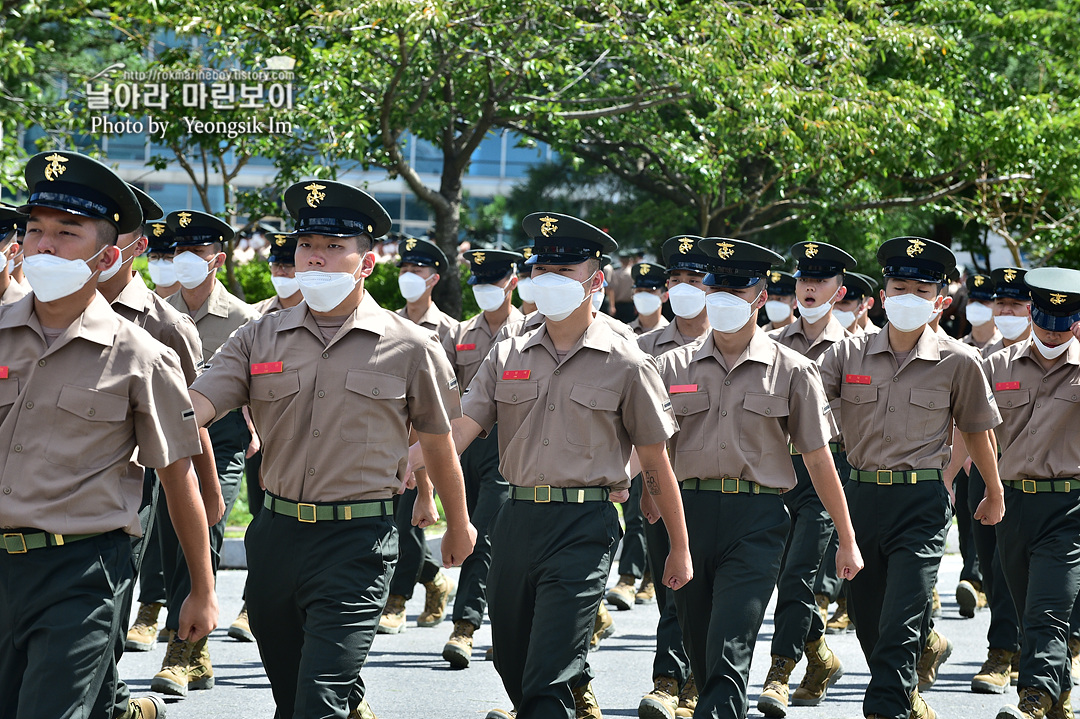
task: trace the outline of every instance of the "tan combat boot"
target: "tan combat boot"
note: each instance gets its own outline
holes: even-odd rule
[[[215,683],[214,674],[207,645],[208,637],[204,638],[193,644],[190,655],[188,670],[188,690],[207,690],[212,689]]]
[[[390,594],[379,621],[377,629],[377,634],[395,634],[403,632],[406,626],[405,605],[406,601],[404,595],[396,595]]]
[[[193,645],[173,634],[168,645],[161,669],[153,678],[150,685],[151,691],[172,696],[186,697],[189,683],[188,671]]]
[[[576,719],[604,719],[592,688],[591,683],[583,687],[578,687],[573,689],[573,694],[575,702],[575,715]]]
[[[635,595],[635,604],[644,605],[652,604],[656,602],[655,586],[650,572],[646,571]]]
[[[470,665],[475,628],[470,622],[462,620],[454,621],[454,629],[442,652],[442,657],[450,663],[454,668],[466,668]]]
[[[986,598],[981,588],[981,583],[977,581],[973,581],[961,580],[958,585],[955,592],[956,599],[959,606],[959,612],[962,617],[969,618],[974,617],[976,609],[986,608]]]
[[[125,651],[148,651],[153,648],[158,630],[158,619],[160,611],[164,605],[160,603],[140,604],[135,621],[127,633],[125,643]]]
[[[1010,673],[1014,652],[1002,649],[989,648],[987,657],[978,674],[974,676],[971,682],[971,690],[976,693],[1003,694],[1010,685]]]
[[[250,629],[248,614],[245,601],[236,619],[231,625],[228,631],[228,636],[239,641],[248,642],[253,642],[255,639]]]
[[[690,673],[679,694],[679,704],[674,715],[679,719],[692,719],[698,701],[698,691],[693,673]]]
[[[1070,690],[1064,690],[1058,700],[1047,713],[1046,719],[1074,719],[1074,715],[1071,704]]]
[[[844,674],[841,662],[828,646],[823,637],[805,645],[804,650],[807,660],[806,672],[799,686],[791,696],[791,705],[796,706],[817,706],[824,698],[829,687],[836,683]]]
[[[639,719],[674,719],[679,702],[678,698],[679,690],[678,682],[674,677],[660,676],[654,678],[654,689],[643,697],[639,704],[638,713]]]
[[[766,678],[763,690],[757,702],[757,707],[766,717],[786,717],[789,698],[789,682],[791,673],[797,664],[795,659],[773,655],[772,662]]]
[[[823,594],[815,594],[815,601],[824,624],[827,624],[829,620],[828,610],[831,603],[829,597]]]
[[[454,581],[442,572],[438,572],[435,578],[431,581],[423,584],[426,590],[425,607],[423,611],[417,618],[417,626],[422,627],[436,627],[443,621],[448,601],[455,588]]]
[[[348,719],[378,719],[365,700],[361,700],[359,704],[352,710],[348,716]]]
[[[911,709],[909,715],[909,719],[936,719],[936,712],[927,704],[917,689],[910,695]]]
[[[1068,655],[1070,659],[1070,671],[1072,679],[1074,683],[1080,684],[1080,638],[1070,638],[1067,643]]]
[[[1025,687],[1021,687],[1018,692],[1019,696],[1019,701],[1017,705],[1009,705],[1001,708],[996,715],[996,719],[1045,719],[1054,704],[1050,694],[1040,689]]]
[[[832,616],[826,624],[826,634],[842,634],[853,630],[854,628],[847,611],[847,602],[846,597],[842,596],[837,600],[837,608]]]
[[[953,648],[952,642],[932,629],[917,664],[918,688],[920,692],[929,690],[936,682],[939,668],[951,655]]]
[[[493,709],[485,715],[485,719],[516,719],[517,714],[516,710]]]
[[[610,590],[606,593],[606,601],[619,610],[629,610],[633,608],[636,596],[636,578],[632,575],[621,575],[618,583]]]
[[[150,696],[130,699],[126,713],[120,716],[119,719],[163,719],[166,715],[166,710],[164,702],[157,696]]]
[[[932,618],[941,618],[941,602],[939,592],[935,586],[932,590]]]
[[[590,646],[593,650],[599,646],[600,641],[612,635],[615,630],[614,621],[611,615],[601,601],[594,624],[594,630],[593,635],[590,641]]]

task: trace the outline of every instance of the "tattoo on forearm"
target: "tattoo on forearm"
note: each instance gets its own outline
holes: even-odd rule
[[[662,494],[657,472],[650,470],[643,470],[643,477],[650,495],[657,495]]]

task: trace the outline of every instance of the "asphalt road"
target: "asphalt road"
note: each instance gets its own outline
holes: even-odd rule
[[[422,586],[407,606],[409,627],[402,635],[377,635],[364,674],[370,704],[380,719],[455,717],[482,717],[493,707],[510,708],[497,673],[482,657],[491,640],[487,623],[477,633],[472,665],[467,670],[452,670],[441,658],[441,650],[453,627],[449,621],[437,628],[416,628],[415,619],[423,604]],[[225,634],[240,607],[245,571],[221,571],[218,582],[222,626],[211,637],[210,645],[217,685],[210,691],[191,692],[186,699],[167,702],[169,719],[199,718],[264,719],[274,716],[274,706],[268,682],[262,670],[256,645],[234,641]],[[960,567],[959,555],[945,555],[938,586],[943,602],[943,615],[936,627],[956,645],[952,657],[942,668],[937,685],[925,696],[939,716],[956,719],[992,716],[1003,703],[1016,703],[1015,688],[1000,697],[970,693],[969,681],[985,659],[988,612],[978,612],[973,620],[959,617],[953,594]],[[657,610],[654,606],[637,606],[632,611],[614,612],[617,632],[589,656],[598,676],[593,687],[606,717],[636,717],[640,697],[651,689],[651,666]],[[869,675],[854,634],[828,637],[829,644],[841,656],[846,673],[819,708],[793,708],[787,716],[797,719],[862,718],[861,699]],[[120,665],[122,674],[136,695],[147,692],[152,675],[159,669],[165,646],[160,643],[152,652],[126,654]],[[751,717],[759,716],[755,701],[769,664],[769,643],[772,631],[771,608],[760,634],[751,674]],[[792,687],[801,679],[805,663],[794,671]]]

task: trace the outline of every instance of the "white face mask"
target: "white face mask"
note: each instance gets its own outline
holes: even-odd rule
[[[428,288],[427,280],[417,274],[410,272],[406,272],[399,275],[398,282],[399,290],[406,301],[411,303],[421,298]]]
[[[151,279],[155,286],[168,287],[177,283],[177,275],[171,259],[159,259],[148,260],[148,269]]]
[[[23,263],[21,259],[18,263],[13,259],[8,259],[6,264],[6,268],[9,275],[13,275],[16,269]]]
[[[633,295],[633,303],[638,314],[647,316],[655,313],[661,309],[662,303],[660,296],[647,292],[640,292]]]
[[[924,299],[912,294],[905,294],[897,296],[886,297],[883,305],[888,321],[899,330],[903,332],[912,332],[927,324],[935,312],[934,307],[934,301]]]
[[[1039,338],[1036,332],[1032,332],[1032,339],[1038,350],[1039,354],[1046,359],[1051,360],[1055,359],[1065,353],[1076,340],[1076,336],[1070,336],[1067,341],[1054,347],[1050,347],[1044,344]]]
[[[288,298],[294,295],[300,288],[299,284],[295,277],[276,276],[272,276],[271,281],[275,289],[276,294],[281,298]]]
[[[602,290],[592,294],[592,298],[591,296],[592,309],[594,313],[599,311],[603,303],[606,293]]]
[[[585,284],[591,283],[595,274],[583,283],[568,277],[554,273],[546,273],[533,278],[533,292],[538,311],[547,318],[556,321],[560,321],[570,316],[585,300]]]
[[[354,276],[355,272],[328,272],[317,270],[296,271],[295,277],[304,298],[310,308],[317,312],[329,312],[342,303],[353,290],[360,278]],[[363,259],[360,264],[357,269],[362,267]]]
[[[199,286],[207,277],[210,273],[210,266],[213,260],[205,260],[191,251],[185,251],[173,257],[173,266],[177,279],[185,289],[193,289]]]
[[[769,320],[774,324],[787,321],[790,317],[792,313],[792,307],[786,302],[775,300],[767,300],[764,309]]]
[[[824,317],[832,307],[832,302],[840,288],[824,303],[810,307],[803,305],[802,302],[797,300],[797,304],[801,317],[811,324],[815,323]]]
[[[851,329],[858,319],[858,315],[854,312],[838,310],[833,310],[833,315],[840,324],[840,325],[846,329]]]
[[[534,304],[534,295],[531,277],[521,277],[518,282],[517,289],[520,299],[525,303]]]
[[[123,253],[125,252],[137,243],[140,238],[137,238],[127,246],[120,250],[120,255],[111,267],[101,272],[98,278],[98,283],[106,282],[117,274],[125,263]]]
[[[507,292],[503,288],[493,284],[477,284],[472,287],[474,298],[482,311],[495,311],[501,307],[506,297]]]
[[[972,326],[976,327],[984,325],[993,319],[993,310],[986,305],[978,302],[970,302],[966,305],[965,314],[968,321]]]
[[[1009,340],[1013,340],[1019,337],[1026,331],[1030,324],[1030,319],[1026,316],[1012,316],[1000,315],[993,318],[996,326],[1004,338]]]
[[[696,286],[685,283],[680,283],[671,288],[668,292],[670,305],[673,313],[679,317],[686,319],[696,318],[705,309],[706,297],[704,290]]]
[[[94,274],[89,263],[106,248],[102,248],[88,260],[69,260],[53,255],[43,254],[27,256],[24,261],[24,271],[36,298],[43,302],[51,302],[68,296],[82,289]]]
[[[727,334],[735,333],[745,327],[753,312],[753,306],[760,297],[760,292],[753,302],[748,302],[733,294],[726,292],[716,292],[706,295],[706,306],[710,326],[716,331]]]

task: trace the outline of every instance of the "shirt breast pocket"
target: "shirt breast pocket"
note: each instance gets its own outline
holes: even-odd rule
[[[1075,403],[1080,402],[1080,385],[1065,385],[1057,390],[1054,396],[1055,399],[1062,400],[1066,402]]]
[[[575,383],[570,394],[570,402],[565,419],[566,438],[570,444],[589,447],[605,445],[614,447],[617,440],[615,429],[616,418],[604,413],[614,413],[618,410],[620,399],[619,393],[602,388]]]
[[[297,370],[289,370],[278,374],[257,375],[252,377],[249,395],[254,422],[258,431],[263,438],[275,441],[291,440],[295,434],[296,416],[296,396],[299,392],[300,384]]]
[[[129,419],[130,407],[128,397],[97,390],[65,384],[61,389],[53,417],[51,438],[46,448],[45,457],[50,463],[71,467],[87,468],[92,467],[101,468],[113,458],[117,451],[125,442],[132,443],[134,435],[133,428]]]
[[[496,381],[494,396],[496,404],[498,422],[503,428],[512,432],[512,436],[517,439],[524,439],[529,436],[530,428],[527,419],[529,413],[535,405],[538,395],[538,382],[534,380],[521,380],[503,381]]]
[[[679,423],[679,431],[676,437],[676,451],[701,451],[704,447],[704,437],[706,433],[707,417],[707,412],[710,406],[710,400],[708,392],[694,392],[690,393],[678,393],[670,396],[672,409]]]
[[[1008,411],[1029,404],[1030,400],[1030,391],[1026,389],[1018,390],[1001,390],[993,392],[995,399],[1000,411]]]
[[[406,382],[404,378],[394,375],[366,370],[349,370],[344,384],[346,390],[342,415],[338,420],[341,424],[341,437],[344,441],[362,443],[385,440],[392,431],[387,427],[403,426],[406,419]]]
[[[744,398],[743,407],[745,411],[738,421],[740,429],[740,445],[744,452],[753,452],[760,453],[769,449],[770,438],[778,436],[779,423],[789,415],[789,404],[787,396],[759,393],[747,393]],[[783,444],[783,439],[779,439],[779,444]]]
[[[874,426],[874,412],[877,406],[878,392],[876,387],[863,385],[843,384],[841,388],[841,417],[853,417],[857,419],[858,434],[864,437]]]
[[[951,393],[946,390],[940,390],[913,388],[910,392],[910,396],[907,421],[907,437],[911,440],[922,441],[945,436],[950,431],[951,415]]]

